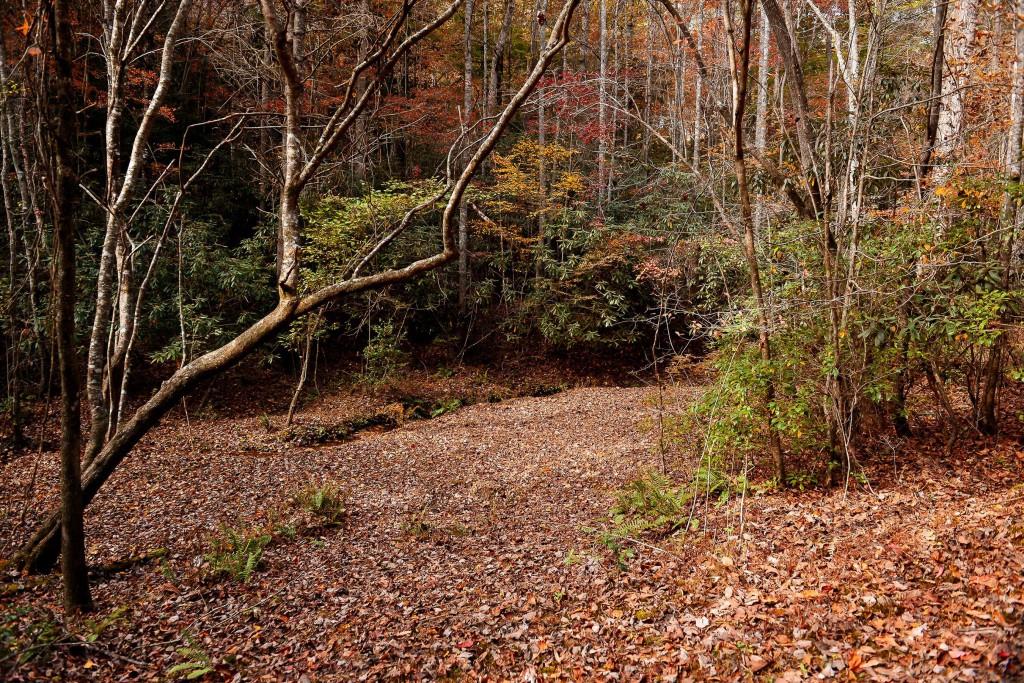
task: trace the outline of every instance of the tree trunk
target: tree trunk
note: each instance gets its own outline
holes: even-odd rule
[[[770,27],[787,76],[790,99],[793,108],[798,145],[797,150],[804,184],[817,214],[821,206],[817,173],[810,122],[811,122],[802,65],[795,37],[792,34],[784,10],[777,0],[761,0]]]
[[[650,131],[646,126],[651,125],[653,90],[654,56],[655,33],[654,29],[655,11],[653,5],[648,5],[646,13],[646,32],[645,36],[646,64],[643,101],[644,101],[643,118],[645,126],[642,133],[642,148],[641,157],[646,165],[650,160],[649,154],[651,137]]]
[[[82,504],[87,507],[102,486],[139,440],[189,391],[204,380],[234,365],[260,343],[275,333],[292,320],[297,300],[284,300],[263,318],[227,344],[183,366],[162,384],[160,388],[119,430],[87,465],[82,477]],[[58,558],[60,544],[61,514],[52,511],[41,523],[36,532],[15,557],[16,563],[32,572],[48,571]]]
[[[310,328],[307,330],[304,347],[301,353],[301,363],[300,376],[292,396],[287,413],[285,423],[285,429],[291,426],[303,390],[307,381],[310,361],[312,353],[312,342],[315,335],[316,327],[315,323],[311,323]]]
[[[514,5],[513,0],[505,0],[502,22],[498,37],[494,45],[490,70],[490,81],[488,89],[486,116],[490,118],[498,111],[501,101],[502,76],[506,51],[511,32],[512,20],[514,16]]]
[[[949,4],[947,0],[935,0],[932,56],[929,98],[927,106],[927,119],[924,144],[919,158],[917,178],[919,194],[921,194],[921,186],[931,169],[930,163],[936,143],[942,100],[943,78],[944,43],[946,17]]]
[[[117,322],[112,351],[108,356],[107,379],[103,388],[107,417],[107,427],[104,440],[109,439],[116,430],[119,419],[122,393],[126,390],[124,383],[129,371],[129,344],[134,335],[133,329],[135,318],[134,314],[137,289],[135,280],[133,246],[129,243],[127,232],[122,230],[115,251],[115,258],[117,269],[117,301],[116,306]]]
[[[108,352],[115,297],[114,279],[117,271],[125,263],[117,264],[117,249],[127,241],[126,208],[140,179],[155,119],[167,96],[170,86],[176,45],[192,0],[178,0],[170,25],[159,48],[160,66],[156,85],[139,121],[132,143],[127,165],[122,172],[120,155],[122,125],[125,103],[123,89],[125,73],[132,60],[131,51],[141,40],[134,32],[144,25],[130,18],[127,3],[116,3],[104,18],[104,33],[108,37],[104,52],[107,74],[107,115],[104,134],[106,179],[103,195],[106,211],[105,231],[97,279],[96,305],[90,341],[87,368],[87,391],[91,414],[90,435],[85,457],[86,464],[96,455],[111,434],[108,395],[117,403],[120,394],[110,394],[111,379],[119,383],[123,367],[110,365],[110,359],[121,360]],[[127,292],[117,289],[123,304],[132,300],[130,276],[125,279],[123,271],[118,280],[130,288]],[[126,340],[132,336],[119,329],[117,338]],[[127,305],[127,315],[131,316],[133,306]]]
[[[703,94],[706,72],[699,68],[696,75],[694,91],[694,112],[692,161],[695,168],[699,168],[701,156],[700,146],[702,142]],[[698,33],[696,51],[701,54],[703,47],[704,21],[704,6],[702,1],[698,16]]]
[[[472,121],[473,99],[473,72],[472,31],[474,4],[473,0],[464,0],[464,36],[463,47],[464,71],[462,125],[463,138],[462,145],[467,145]],[[460,205],[458,231],[458,309],[464,313],[467,305],[470,276],[469,269],[469,230],[468,207],[465,202]]]
[[[599,105],[598,127],[599,133],[598,146],[598,183],[597,196],[599,211],[603,211],[605,191],[608,181],[607,177],[608,171],[608,148],[607,141],[608,109],[607,79],[608,57],[607,22],[607,0],[600,0],[599,11]]]
[[[938,183],[944,182],[948,177],[954,157],[963,143],[963,127],[966,102],[966,85],[972,67],[971,58],[973,53],[978,20],[979,0],[950,0],[955,2],[949,25],[946,30],[943,44],[945,69],[942,78],[942,103],[937,126],[935,152],[940,160],[940,167],[936,169]]]
[[[353,161],[353,173],[357,185],[362,185],[367,181],[370,152],[370,142],[365,119],[361,117],[353,125],[353,139],[355,143],[355,151]],[[357,55],[357,62],[362,62],[368,56],[371,46],[371,29],[372,15],[370,11],[369,0],[359,0],[358,7],[358,22],[361,27]],[[366,76],[360,75],[358,87],[361,93],[366,87]]]
[[[779,434],[773,423],[771,407],[775,400],[776,392],[775,372],[773,368],[769,321],[756,252],[756,238],[744,150],[744,130],[743,123],[746,107],[749,69],[753,0],[741,0],[741,24],[738,40],[733,26],[731,2],[727,1],[723,11],[728,37],[728,49],[733,102],[734,167],[739,195],[744,234],[744,249],[752,291],[756,302],[759,331],[759,350],[768,374],[765,386],[765,415],[769,452],[774,463],[780,486],[786,486],[786,467]]]
[[[1004,194],[1001,215],[1002,236],[1000,240],[999,259],[1001,274],[1001,286],[1004,292],[1010,293],[1012,278],[1014,245],[1020,217],[1017,202],[1010,190],[1010,186],[1021,182],[1022,152],[1022,137],[1024,133],[1024,0],[1018,0],[1014,14],[1015,58],[1013,62],[1010,109],[1010,122],[1004,158],[1004,171],[1007,182],[1007,189]],[[998,393],[1002,383],[1005,358],[1008,346],[1006,332],[998,336],[989,350],[984,368],[978,407],[978,427],[984,434],[995,434],[998,430]],[[1005,325],[1008,321],[1007,311],[1003,311],[999,320]]]
[[[76,146],[76,121],[72,80],[72,40],[71,21],[63,0],[54,0],[50,28],[57,74],[52,139],[57,191],[53,199],[54,237],[56,256],[55,281],[56,317],[56,338],[61,385],[61,533],[62,578],[65,610],[71,613],[91,610],[92,605],[85,554],[84,505],[81,484],[81,437],[78,363],[75,340],[75,233],[74,218],[78,197],[77,176],[71,156]]]
[[[535,261],[535,275],[539,278],[543,276],[546,247],[547,171],[544,153],[546,145],[546,117],[544,89],[543,85],[538,91],[538,142],[541,152],[538,162],[538,176],[537,180],[542,204],[539,208],[537,230],[537,251]],[[538,21],[539,44],[544,45],[547,39],[547,29],[544,22]],[[545,15],[547,8],[547,0],[539,0],[537,6],[537,16],[541,17]]]
[[[770,31],[763,8],[760,13],[759,52],[755,117],[754,147],[759,159],[763,158],[766,150],[769,52],[770,44],[769,38]],[[754,211],[755,234],[760,235],[763,230],[766,210],[764,199],[760,194],[757,199]]]

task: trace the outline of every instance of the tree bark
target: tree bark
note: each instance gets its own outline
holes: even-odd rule
[[[706,70],[698,69],[695,79],[694,94],[693,148],[691,157],[695,168],[699,168],[700,166],[703,125],[703,92],[707,75]],[[696,49],[699,55],[703,49],[704,19],[704,6],[702,1],[698,16],[698,32]]]
[[[797,151],[806,191],[814,207],[815,214],[819,212],[821,205],[815,158],[813,150],[813,138],[810,125],[811,120],[801,59],[795,37],[792,34],[784,10],[777,0],[761,0],[778,51],[782,59],[787,78],[791,105],[794,111],[794,121],[797,137],[798,147]]]
[[[355,142],[355,154],[353,162],[353,171],[358,185],[366,182],[368,175],[370,149],[370,142],[365,119],[361,117],[353,124],[353,138]],[[364,61],[370,52],[371,44],[371,38],[370,33],[372,17],[369,5],[369,0],[359,0],[358,6],[359,10],[358,20],[361,26],[357,57],[358,62]],[[366,77],[360,77],[359,90],[366,90]]]
[[[607,0],[599,0],[599,88],[598,99],[599,112],[598,125],[599,133],[598,146],[598,183],[597,196],[599,211],[603,211],[605,192],[608,182],[608,146],[607,141],[608,111],[607,77],[608,59],[607,18]]]
[[[767,18],[762,7],[760,14],[760,26],[758,39],[759,45],[759,53],[755,118],[754,147],[757,155],[761,157],[765,156],[767,132],[768,70],[769,66],[770,30],[767,22]],[[759,195],[757,199],[754,211],[755,232],[758,236],[762,232],[766,211],[764,198]]]
[[[1021,183],[1022,172],[1022,137],[1024,133],[1024,0],[1017,0],[1014,15],[1015,56],[1012,68],[1010,108],[1010,121],[1004,157],[1004,173],[1006,177],[1007,189],[1004,194],[1001,212],[1001,233],[999,251],[999,265],[1001,273],[1001,287],[1004,292],[1010,293],[1013,272],[1013,254],[1017,231],[1019,227],[1020,211],[1015,198],[1010,191],[1009,186]],[[983,372],[978,407],[978,427],[984,434],[995,434],[998,430],[998,395],[1003,379],[1005,358],[1008,350],[1007,336],[1005,332],[998,336],[989,350]],[[999,320],[1005,327],[1008,321],[1007,311],[1002,311]]]
[[[107,353],[115,301],[115,275],[119,275],[117,293],[123,315],[131,316],[134,298],[131,275],[122,269],[131,265],[118,258],[118,249],[125,249],[128,226],[124,214],[139,182],[155,119],[169,92],[176,43],[184,27],[191,0],[179,0],[169,27],[160,48],[160,65],[155,88],[142,114],[132,142],[127,164],[122,173],[120,156],[122,125],[125,108],[124,91],[124,75],[132,59],[131,50],[140,42],[138,32],[144,23],[129,19],[127,3],[108,4],[104,19],[104,32],[107,79],[107,115],[104,134],[106,179],[103,195],[106,220],[97,281],[96,303],[87,363],[87,390],[91,415],[90,434],[84,461],[89,462],[112,434],[110,406],[119,403],[120,378],[125,374],[126,354],[118,354],[132,334],[118,326],[113,353]]]
[[[544,92],[542,87],[538,92],[538,143],[541,152],[538,162],[538,184],[542,203],[538,214],[537,251],[535,261],[535,275],[539,278],[543,276],[546,247],[547,172],[544,150],[546,145],[546,116]],[[546,34],[547,30],[544,22],[538,21],[537,29],[541,46],[545,44],[547,38]],[[537,17],[543,17],[547,10],[547,0],[539,0],[537,4]]]
[[[935,148],[942,98],[944,42],[946,18],[949,3],[948,0],[935,0],[932,56],[930,82],[929,99],[927,105],[927,119],[924,144],[918,162],[917,182],[920,195],[921,187],[931,168],[930,162]]]
[[[73,59],[71,22],[64,0],[54,0],[50,24],[56,72],[52,140],[57,190],[53,199],[54,239],[56,255],[55,282],[56,316],[55,336],[58,353],[61,390],[61,549],[61,565],[65,610],[70,613],[88,611],[92,608],[85,553],[84,506],[81,484],[81,437],[78,362],[75,340],[75,235],[74,216],[78,200],[77,175],[72,158],[77,136],[72,70]]]
[[[949,0],[955,2],[943,43],[944,57],[944,68],[942,80],[942,101],[936,133],[935,153],[940,159],[935,171],[936,183],[941,184],[948,179],[957,155],[964,142],[963,129],[966,106],[966,85],[972,67],[971,58],[973,53],[978,20],[979,0]]]
[[[514,5],[513,0],[505,0],[502,22],[499,33],[493,48],[487,97],[486,115],[489,119],[497,112],[501,102],[502,75],[507,48],[511,33],[512,20],[514,16]]]
[[[467,145],[469,133],[472,122],[473,98],[473,71],[472,32],[474,5],[474,0],[464,0],[463,81],[463,102],[462,121],[463,145]],[[459,209],[458,240],[458,280],[457,303],[460,311],[465,312],[467,306],[470,276],[469,269],[469,231],[468,206],[463,202]]]

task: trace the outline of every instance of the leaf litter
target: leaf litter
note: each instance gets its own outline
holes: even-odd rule
[[[475,403],[430,420],[406,422],[393,430],[311,447],[252,441],[262,418],[231,416],[170,420],[141,445],[89,510],[87,520],[92,566],[153,554],[154,559],[94,577],[98,612],[86,621],[62,624],[58,579],[7,575],[0,601],[0,669],[11,680],[164,680],[191,675],[206,680],[324,680],[435,679],[486,680],[1012,680],[1021,676],[1024,593],[1023,450],[1017,441],[968,442],[946,455],[941,435],[921,438],[892,458],[867,462],[870,486],[774,492],[710,506],[699,528],[665,538],[637,539],[630,562],[618,564],[594,534],[620,487],[660,463],[649,426],[655,410],[650,388],[583,386],[549,396]],[[296,491],[317,481],[342,482],[346,501],[343,522],[274,536],[248,581],[211,580],[206,570],[210,542],[225,527],[274,528]],[[35,464],[23,457],[3,467],[0,542],[9,549],[23,536],[20,501]],[[312,413],[347,419],[367,408],[365,398],[354,394],[317,403]],[[27,522],[51,500],[56,473],[50,460],[40,464]],[[680,386],[669,392],[673,406],[684,406],[701,388]]]

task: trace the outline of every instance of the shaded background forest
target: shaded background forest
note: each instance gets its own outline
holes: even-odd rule
[[[825,476],[851,469],[871,435],[914,431],[914,396],[943,409],[951,432],[999,430],[1001,397],[1016,386],[1020,258],[1018,241],[1024,42],[1020,8],[1008,2],[765,2],[758,6],[705,2],[584,1],[567,21],[572,42],[547,65],[457,205],[458,256],[424,275],[311,307],[256,349],[257,358],[305,378],[324,360],[359,356],[364,380],[380,381],[401,370],[411,354],[434,354],[443,364],[533,350],[584,358],[616,353],[673,371],[699,357],[715,368],[717,392],[678,422],[709,421],[713,453],[771,453],[767,466],[786,485],[785,457],[808,457]],[[299,77],[294,101],[303,113],[296,155],[309,161],[316,137],[346,105],[344,84],[367,96],[365,107],[303,182],[295,214],[302,258],[286,273],[287,225],[289,68],[256,2],[130,3],[120,16],[109,2],[74,2],[72,91],[77,131],[72,156],[81,194],[73,218],[77,239],[76,324],[90,409],[86,463],[119,434],[118,414],[140,404],[161,379],[232,340],[265,314],[290,286],[306,296],[363,271],[390,271],[437,252],[443,197],[538,60],[560,7],[482,0],[458,2],[432,32],[387,65],[356,72],[389,34],[408,38],[444,8],[432,4],[295,2],[279,4],[282,35]],[[44,49],[46,11],[30,2],[10,2],[3,9],[2,111],[3,134],[5,418],[12,447],[30,442],[30,407],[55,389],[51,147],[46,143],[53,63]],[[118,29],[130,36],[115,50]]]

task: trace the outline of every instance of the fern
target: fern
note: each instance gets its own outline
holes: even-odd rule
[[[692,496],[689,487],[676,487],[665,475],[655,471],[649,471],[620,490],[611,514],[627,516],[635,515],[651,518],[672,518],[684,511]]]
[[[325,526],[336,526],[340,524],[347,510],[345,493],[340,485],[332,481],[326,481],[318,484],[311,483],[294,495],[293,500],[298,505],[322,520]]]
[[[632,481],[620,490],[610,511],[610,525],[600,532],[599,541],[612,551],[620,568],[634,554],[626,542],[646,536],[664,537],[676,533],[685,527],[689,518],[690,505],[695,495],[718,495],[724,502],[732,492],[732,484],[726,475],[716,468],[700,467],[691,483],[676,485],[665,475],[657,471],[649,471]]]
[[[202,648],[186,633],[185,637],[187,645],[176,650],[177,655],[184,660],[168,668],[165,673],[167,677],[175,679],[196,680],[214,671],[212,659],[208,653]]]
[[[221,536],[213,540],[211,552],[204,556],[210,566],[210,575],[216,578],[229,577],[247,583],[259,568],[265,547],[273,540],[271,535],[250,529],[240,531],[235,529],[224,527]]]

